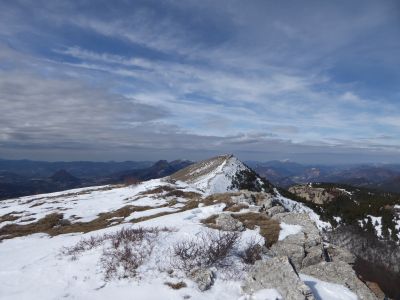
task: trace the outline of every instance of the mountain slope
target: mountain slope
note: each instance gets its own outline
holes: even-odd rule
[[[209,194],[217,193],[221,193],[229,191],[235,191],[243,189],[260,192],[272,192],[273,186],[267,181],[259,176],[252,170],[235,157],[232,155],[223,155],[199,162],[183,169],[170,176],[171,180],[183,181]]]
[[[302,204],[282,196],[268,183],[230,154],[210,159],[191,166],[168,177],[146,181],[135,185],[101,186],[6,200],[0,203],[0,298],[5,299],[92,299],[127,298],[133,295],[139,299],[216,299],[221,300],[274,299],[314,299],[314,295],[329,295],[323,300],[346,299],[377,299],[359,279],[346,261],[352,262],[352,256],[344,251],[335,252],[323,239],[317,225],[322,228],[318,215]],[[330,267],[331,273],[320,274],[325,267]]]

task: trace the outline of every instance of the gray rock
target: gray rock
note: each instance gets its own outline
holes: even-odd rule
[[[323,261],[325,261],[325,257],[322,245],[318,245],[310,248],[306,251],[306,257],[303,259],[302,264],[302,268],[319,263]]]
[[[201,268],[197,269],[196,269],[190,273],[190,277],[197,285],[200,291],[204,291],[209,289],[213,284],[214,283],[215,273],[209,269]]]
[[[289,212],[285,213],[278,213],[271,218],[277,220],[281,223],[285,223],[294,225],[298,225],[302,226],[302,230],[303,234],[289,235],[285,240],[286,242],[295,243],[301,245],[303,245],[306,250],[311,247],[321,244],[322,238],[319,231],[314,222],[310,218],[308,214],[302,213],[298,213]]]
[[[266,214],[270,217],[271,217],[279,213],[283,213],[285,212],[285,208],[279,205],[275,206],[274,206],[268,209],[266,209]]]
[[[296,269],[296,270],[300,270],[302,267],[317,263],[325,259],[324,258],[322,247],[322,238],[318,229],[315,225],[313,221],[309,218],[308,214],[285,212],[287,213],[277,213],[271,218],[277,220],[281,223],[283,223],[302,226],[302,231],[299,233],[287,236],[286,238],[274,244],[270,248],[272,255],[277,256],[283,255],[288,256],[290,260]]]
[[[281,294],[284,299],[297,300],[314,300],[314,297],[309,287],[302,282],[290,263],[286,256],[272,258],[267,260],[257,261],[250,271],[248,276],[242,287],[243,291],[249,294],[253,293],[261,289],[267,289],[274,288]]]
[[[303,259],[305,258],[305,252],[304,247],[301,242],[296,242],[292,243],[289,241],[285,240],[281,241],[279,241],[271,246],[270,250],[270,254],[274,256],[287,256],[296,269],[296,270],[300,270],[302,266]],[[295,234],[298,235],[303,235],[303,233],[299,233],[301,234]]]
[[[250,205],[254,205],[263,207],[263,209],[267,209],[272,207],[273,201],[273,197],[271,194],[259,192],[253,192],[245,190],[241,190],[239,195],[232,196],[232,200],[236,203],[240,204],[241,203],[245,203]]]
[[[343,261],[347,263],[352,265],[354,264],[356,260],[356,256],[349,251],[343,248],[330,244],[326,245],[326,250],[330,260],[333,261]]]
[[[331,262],[323,262],[303,268],[301,271],[301,273],[312,276],[321,280],[338,284],[345,286],[357,295],[358,299],[363,300],[377,300],[376,296],[371,292],[368,288],[357,276],[355,272],[350,265],[343,261],[335,261]]]
[[[235,230],[243,231],[245,228],[242,222],[239,221],[234,218],[229,214],[225,213],[219,214],[215,221],[218,228],[225,231],[237,231]]]
[[[309,185],[303,184],[305,185],[296,185],[289,188],[289,191],[294,194],[306,200],[320,205],[326,203],[330,202],[335,198],[335,194],[331,194],[327,190],[323,188],[313,187]],[[339,188],[336,192],[340,192]]]

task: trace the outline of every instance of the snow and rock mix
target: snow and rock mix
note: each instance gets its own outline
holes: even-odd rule
[[[102,186],[0,201],[0,299],[100,299],[133,297],[139,299],[328,299],[376,299],[354,273],[344,274],[351,267],[341,260],[352,255],[323,242],[319,229],[328,227],[316,214],[297,202],[283,197],[278,192],[240,191],[231,183],[238,172],[246,171],[247,167],[233,156],[220,156],[192,166],[167,178],[152,180],[132,186]],[[323,267],[330,270],[329,274],[319,274]]]

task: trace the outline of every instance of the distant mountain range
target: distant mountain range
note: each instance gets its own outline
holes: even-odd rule
[[[154,163],[146,161],[140,162],[129,161],[123,162],[46,162],[23,160],[0,160],[0,199],[4,199],[37,194],[53,192],[69,189],[90,186],[141,181],[167,176],[193,163],[192,162],[178,160],[170,162],[163,160]]]
[[[52,192],[81,187],[99,185],[142,181],[167,176],[193,163],[186,160],[177,160],[169,162],[163,159],[157,162],[143,161],[108,162],[90,162],[86,161],[70,162],[49,162],[25,160],[0,160],[0,199],[4,199],[28,195]],[[249,161],[245,163],[263,177],[279,187],[287,188],[299,183],[318,182],[325,182],[347,184],[358,187],[363,187],[392,192],[400,192],[400,165],[391,164],[371,165],[341,165],[337,166],[317,165],[305,165],[289,161],[270,161],[266,162]]]
[[[276,185],[286,188],[298,183],[319,182],[326,182],[346,184],[358,187],[363,187],[381,190],[391,192],[400,192],[400,164],[363,165],[341,165],[337,166],[315,165],[304,165],[292,162],[284,161],[280,161],[258,162],[250,161],[246,163],[255,170],[259,174],[263,176]]]

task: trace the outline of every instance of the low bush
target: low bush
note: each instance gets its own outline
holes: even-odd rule
[[[262,259],[262,246],[260,245],[260,241],[258,241],[254,238],[248,242],[246,247],[243,251],[239,253],[239,256],[245,264],[249,264],[253,265],[256,261]]]
[[[78,255],[84,252],[103,245],[104,246],[100,261],[102,267],[104,272],[105,280],[109,280],[115,278],[127,278],[136,276],[136,270],[150,255],[153,249],[154,242],[158,236],[160,231],[169,231],[168,228],[124,228],[116,232],[99,236],[93,236],[79,241],[76,245],[62,249],[62,254],[71,256],[76,260]]]
[[[217,230],[219,231],[205,231],[195,238],[176,243],[173,247],[173,263],[174,267],[188,272],[196,268],[218,266],[226,266],[226,260],[232,253],[233,248],[237,244],[239,237],[239,232],[228,232]]]

